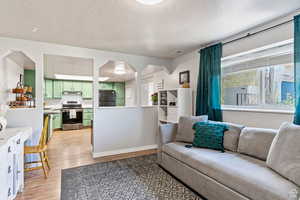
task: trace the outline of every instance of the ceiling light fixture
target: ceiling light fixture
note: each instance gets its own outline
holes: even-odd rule
[[[108,80],[110,78],[108,77],[99,77],[99,81],[103,82]]]
[[[87,76],[73,75],[57,74],[54,75],[56,79],[65,80],[73,80],[88,81],[93,81],[93,77],[91,76]],[[103,82],[108,80],[110,78],[108,77],[99,77],[99,81]]]
[[[32,30],[33,33],[40,31],[38,30],[40,29],[36,27],[35,26]]]
[[[125,63],[121,61],[117,61],[116,63],[115,61],[115,66],[114,73],[120,75],[122,75],[126,73],[125,67]]]
[[[153,5],[161,3],[163,0],[135,0],[138,2],[145,5]]]

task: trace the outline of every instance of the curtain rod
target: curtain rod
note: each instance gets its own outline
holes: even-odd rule
[[[289,23],[294,21],[294,19],[292,19],[287,21],[286,21],[276,25],[260,30],[253,33],[248,33],[247,35],[231,40],[227,42],[223,43],[223,45],[226,45],[240,40],[253,36],[266,31],[276,28]]]

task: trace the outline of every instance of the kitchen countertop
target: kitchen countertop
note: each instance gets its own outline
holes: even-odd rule
[[[19,128],[7,128],[2,132],[0,134],[0,148],[1,148],[6,145],[8,141],[12,138],[13,138],[18,135],[22,136],[21,137],[21,140],[24,141],[31,137],[32,133],[32,128],[28,127],[21,127]]]
[[[49,109],[45,109],[44,111],[44,115],[58,114],[61,114],[61,110],[60,109],[56,110]]]

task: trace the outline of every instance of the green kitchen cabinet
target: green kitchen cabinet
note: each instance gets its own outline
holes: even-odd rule
[[[91,126],[91,121],[93,118],[93,109],[84,109],[83,112],[83,126]]]
[[[82,88],[83,82],[81,81],[73,81],[73,87],[72,91],[82,91],[83,87]]]
[[[93,86],[92,82],[83,82],[82,85],[82,92],[83,98],[88,99],[92,99],[93,95]]]
[[[53,97],[53,81],[48,79],[46,79],[44,83],[45,87],[44,96],[45,99],[52,99]]]
[[[54,114],[53,119],[53,129],[61,129],[62,127],[62,114]]]
[[[63,86],[63,81],[59,80],[53,80],[53,98],[57,99],[61,99],[62,98]]]
[[[117,82],[113,84],[113,88],[116,92],[116,105],[119,106],[125,106],[125,83],[121,82]]]
[[[44,95],[45,99],[61,99],[62,97],[62,92],[65,91],[81,91],[84,99],[92,99],[93,97],[93,82],[83,81],[60,80],[57,80],[45,79],[44,90]],[[116,91],[117,99],[117,106],[124,106],[125,104],[125,83],[121,82],[99,82],[99,89],[106,90],[114,90]]]
[[[91,126],[91,120],[83,120],[83,125],[84,127],[88,127]]]
[[[83,83],[86,83],[82,81],[63,81],[63,90],[66,91],[82,91],[83,87]]]
[[[99,85],[100,89],[103,90],[112,90],[113,88],[113,83],[107,82],[100,82]]]
[[[117,98],[125,98],[125,84],[120,82],[121,83],[115,83],[113,84],[113,88],[116,92]]]
[[[24,85],[30,87],[32,87],[32,96],[35,97],[35,84],[36,86],[35,81],[35,70],[29,70],[25,69],[24,72]]]
[[[125,106],[125,98],[117,98],[116,101],[116,106]]]
[[[73,88],[73,81],[63,81],[63,91],[74,91]]]

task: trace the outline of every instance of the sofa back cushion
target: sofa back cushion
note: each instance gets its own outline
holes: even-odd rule
[[[231,151],[236,152],[238,148],[238,145],[240,136],[242,129],[246,126],[231,123],[225,122],[224,123],[226,126],[227,124],[228,129],[224,134],[224,148]]]
[[[238,148],[238,152],[244,154],[260,159],[265,161],[267,158],[269,151],[271,145],[274,138],[277,133],[277,130],[269,129],[257,128],[245,127],[242,131],[239,140]]]
[[[284,123],[280,128],[278,133],[275,137],[272,144],[267,160],[267,165],[275,171],[282,175],[284,177],[290,180],[299,186],[300,186],[300,144],[299,146],[300,138],[300,126],[295,125],[290,123]]]
[[[197,122],[203,122],[208,121],[208,116],[204,115],[202,116],[190,116],[188,117],[184,116],[180,117],[178,125],[178,128],[176,137],[176,141],[181,142],[193,143],[194,135],[195,131],[193,129],[193,125]]]
[[[235,152],[237,151],[240,134],[242,130],[245,126],[237,124],[235,124],[227,122],[215,122],[213,123],[219,123],[224,124],[226,125],[228,129],[224,134],[224,146],[225,150],[229,150]]]

